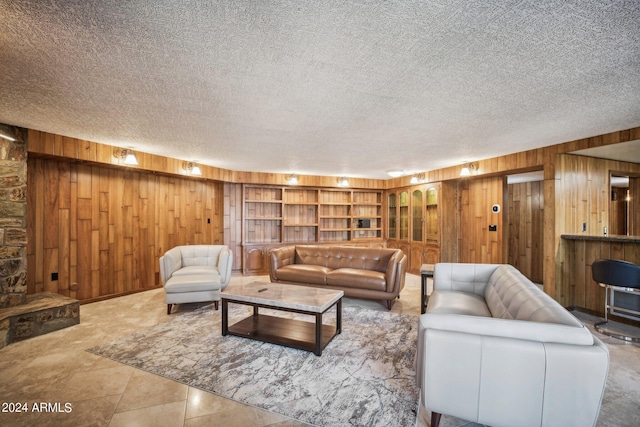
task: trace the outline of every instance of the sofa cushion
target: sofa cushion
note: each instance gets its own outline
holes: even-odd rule
[[[301,282],[311,284],[315,284],[326,285],[326,275],[330,272],[329,268],[318,265],[296,264],[292,264],[279,268],[277,271],[278,280],[294,282]]]
[[[182,258],[182,266],[192,266],[203,265],[214,266],[218,264],[220,253],[224,246],[218,245],[186,245],[180,247]]]
[[[220,276],[216,274],[210,274],[208,275],[193,275],[173,276],[168,280],[164,286],[164,289],[167,294],[175,293],[194,292],[221,290],[221,285]]]
[[[296,246],[295,264],[318,265],[326,267],[332,270],[344,268],[351,268],[376,271],[385,272],[390,260],[397,252],[395,249],[382,248],[363,248],[357,247],[308,245],[309,246]]]
[[[384,273],[374,271],[351,268],[341,268],[328,272],[326,279],[326,285],[339,286],[347,285],[351,288],[358,288],[385,291],[386,289],[386,281]]]
[[[196,275],[209,274],[214,274],[219,275],[218,267],[203,265],[193,265],[191,266],[183,267],[175,271],[172,276]]]
[[[556,323],[571,326],[582,327],[581,323],[569,312],[552,298],[543,292],[516,269],[509,265],[502,265],[492,274],[485,289],[485,300],[493,317],[507,319],[524,320],[549,323]]]
[[[478,295],[470,293],[453,291],[443,291],[439,290],[432,293],[429,299],[427,312],[431,314],[454,314],[474,316],[491,317],[491,313],[485,302],[484,298]]]

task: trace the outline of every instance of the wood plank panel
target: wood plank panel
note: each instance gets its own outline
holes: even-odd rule
[[[218,208],[218,216],[212,215],[213,207],[223,203],[222,183],[175,177],[170,179],[155,174],[125,169],[107,168],[96,165],[70,163],[55,159],[28,159],[29,203],[36,208],[28,211],[28,287],[30,294],[45,290],[71,296],[82,301],[89,301],[159,287],[158,258],[171,247],[182,244],[222,244],[222,208]],[[58,280],[52,279],[52,273],[58,273]],[[173,214],[177,211],[182,212],[179,219]]]
[[[461,202],[459,206],[460,211],[459,256],[460,262],[475,263],[503,263],[503,258],[503,211],[498,214],[493,213],[491,207],[495,204],[502,204],[504,198],[503,194],[505,185],[503,177],[494,177],[492,178],[481,178],[465,180],[461,183],[462,195]],[[497,231],[488,231],[491,224],[497,226]]]
[[[508,186],[507,215],[508,219],[507,230],[507,262],[517,268],[527,277],[535,283],[543,283],[543,249],[544,191],[542,181],[513,184]]]

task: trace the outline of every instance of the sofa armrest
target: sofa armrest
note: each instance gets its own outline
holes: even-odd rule
[[[217,266],[221,279],[221,285],[222,289],[226,288],[230,281],[233,264],[233,254],[231,250],[226,246],[221,249],[219,256]]]
[[[276,248],[271,251],[270,258],[269,270],[270,274],[270,280],[274,282],[278,281],[276,272],[278,268],[295,263],[295,246],[288,246],[286,247]]]
[[[159,258],[159,272],[162,286],[163,285],[164,288],[164,286],[167,280],[164,264],[164,255]]]
[[[482,424],[493,425],[555,425],[578,426],[595,425],[606,381],[609,361],[607,348],[595,337],[592,345],[576,345],[538,342],[518,339],[432,329],[427,329],[423,334],[419,349],[421,354],[417,361],[418,384],[421,388],[421,400],[427,409]]]
[[[431,329],[445,331],[465,333],[481,336],[498,337],[546,343],[556,343],[576,345],[593,345],[593,334],[584,326],[578,327],[559,324],[507,319],[450,314],[431,314],[427,313],[420,316],[420,330]]]
[[[163,287],[168,279],[169,280],[173,274],[176,270],[182,267],[182,255],[179,247],[176,247],[169,250],[162,256],[159,259],[160,276]]]
[[[398,294],[404,286],[407,264],[407,256],[402,251],[398,250],[389,260],[385,273],[386,287],[386,291]]]

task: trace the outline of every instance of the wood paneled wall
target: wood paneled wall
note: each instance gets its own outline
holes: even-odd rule
[[[514,266],[527,277],[535,283],[541,284],[543,280],[543,245],[544,209],[544,190],[542,181],[512,184],[508,185],[508,203],[507,210],[508,226],[506,234],[507,251],[508,255],[507,263]]]
[[[48,291],[87,301],[153,288],[159,286],[158,259],[167,250],[177,245],[188,244],[223,244],[223,199],[221,183],[160,175],[125,169],[75,163],[53,159],[30,158],[28,165],[28,293]],[[52,273],[58,273],[58,280],[52,279]]]
[[[609,178],[612,170],[618,174],[627,173],[636,175],[640,173],[640,164],[615,161],[604,159],[564,154],[558,156],[556,163],[556,186],[555,190],[556,200],[556,229],[559,234],[568,234],[603,235],[603,228],[610,225],[610,195]],[[635,223],[639,221],[640,211],[634,206],[630,206],[631,222]],[[582,230],[582,224],[586,222],[586,231]],[[637,202],[633,196],[631,203]]]
[[[109,165],[123,165],[123,159],[114,156],[116,147],[95,142],[28,129],[28,151],[39,156],[58,157],[87,162]],[[266,184],[277,185],[287,185],[289,174],[257,172],[235,171],[199,164],[203,176],[196,179],[205,179],[225,182]],[[135,151],[138,163],[133,169],[159,173],[185,176],[184,160]],[[326,176],[298,175],[298,186],[331,187],[339,188],[338,177]],[[350,187],[380,189],[385,188],[385,180],[349,177]]]
[[[556,190],[556,156],[560,154],[588,148],[603,146],[640,139],[640,127],[632,128],[535,149],[477,161],[477,179],[481,176],[489,177],[509,173],[522,172],[544,168],[544,201],[546,214],[544,221],[544,280],[545,292],[556,298],[558,282],[557,278],[561,276],[558,261],[563,254],[560,245],[560,236],[563,232],[563,227],[556,224],[556,218],[560,221],[564,221],[561,210],[556,208],[556,200],[563,194]],[[30,155],[63,157],[75,161],[85,161],[110,165],[118,165],[120,161],[113,157],[113,146],[32,130],[28,130],[28,148]],[[207,166],[202,166],[203,178],[232,183],[249,183],[286,185],[287,174],[256,173],[226,170]],[[132,169],[176,175],[184,175],[181,165],[183,161],[144,153],[137,153],[140,166]],[[388,180],[350,179],[350,185],[360,188],[391,189],[409,186],[410,175]],[[458,181],[461,165],[424,172],[424,178],[430,182]],[[319,187],[336,187],[336,177],[315,177],[299,176],[300,185]],[[463,232],[458,228],[455,238],[463,244]],[[632,210],[637,210],[637,201],[632,201]],[[633,234],[637,235],[640,225],[636,224]],[[466,248],[458,248],[459,254]]]
[[[559,238],[563,234],[603,236],[603,227],[609,227],[610,203],[609,176],[612,171],[636,174],[640,173],[640,165],[636,164],[582,156],[562,154],[557,156],[556,165],[555,206],[556,233]],[[556,256],[556,298],[566,306],[582,307],[582,301],[575,300],[575,296],[587,295],[591,292],[600,292],[599,300],[603,297],[604,291],[600,289],[594,291],[590,274],[573,275],[577,268],[574,264],[590,266],[591,254],[620,254],[620,248],[602,249],[598,246],[594,246],[586,253],[584,262],[579,254],[568,253],[579,248],[565,244],[559,244]],[[586,297],[589,310],[593,305],[596,297]],[[640,211],[630,211],[634,217],[640,216]],[[582,231],[582,223],[586,223],[586,231]]]
[[[459,262],[472,263],[503,263],[503,209],[498,213],[492,213],[492,205],[497,204],[504,208],[505,190],[505,178],[501,177],[481,178],[463,180],[460,184],[460,200],[459,207],[460,211],[459,242]],[[497,231],[489,231],[489,225],[497,225]]]

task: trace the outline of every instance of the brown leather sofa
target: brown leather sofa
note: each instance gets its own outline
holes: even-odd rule
[[[407,266],[407,257],[400,249],[310,245],[297,245],[278,248],[273,250],[270,257],[270,280],[276,282],[343,290],[346,296],[351,297],[381,300],[385,301],[388,309],[391,309],[404,285]]]

